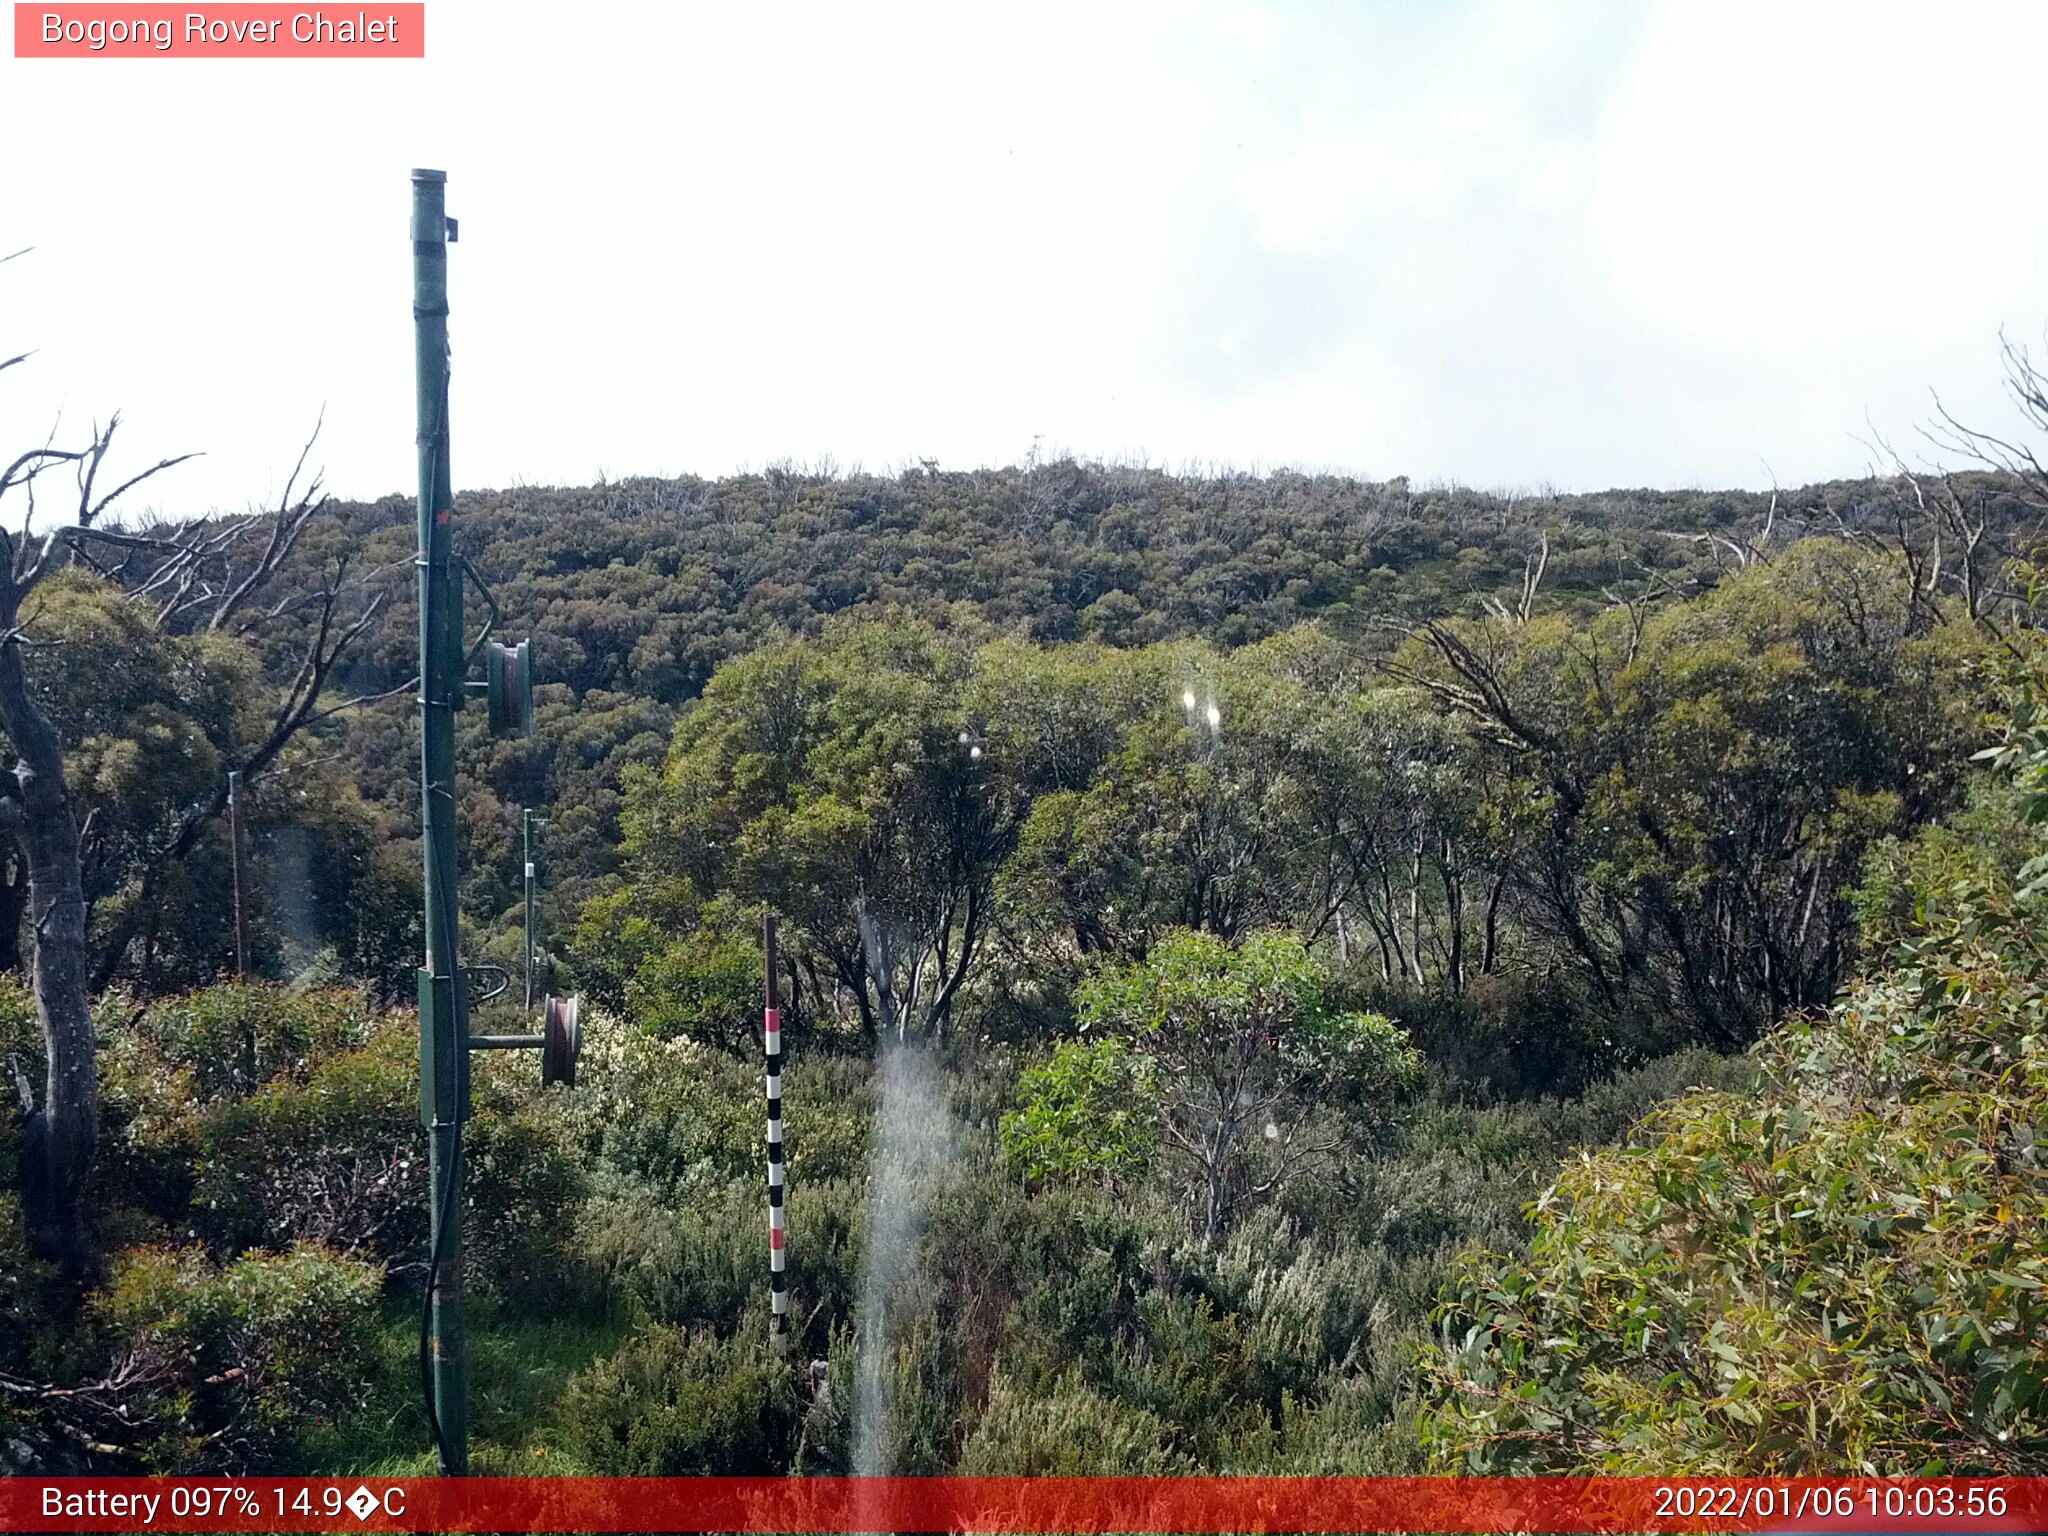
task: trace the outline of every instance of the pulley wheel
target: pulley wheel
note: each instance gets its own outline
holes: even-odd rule
[[[533,723],[533,678],[530,640],[524,640],[509,648],[495,641],[489,642],[485,659],[489,722],[493,735],[523,737],[531,735]]]
[[[544,1006],[542,1061],[542,1080],[544,1085],[559,1084],[574,1087],[577,1061],[580,1051],[580,997],[576,993],[561,997],[547,996]]]

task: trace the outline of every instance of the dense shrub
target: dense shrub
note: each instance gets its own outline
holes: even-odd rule
[[[363,994],[341,988],[296,989],[261,983],[225,984],[202,988],[153,1003],[135,1020],[133,1032],[168,1069],[189,1071],[191,1091],[201,1102],[248,1096],[262,1085],[280,1080],[304,1082],[331,1058],[364,1042],[372,1032],[374,1017]]]
[[[31,1095],[39,1092],[44,1066],[42,1042],[32,994],[19,976],[0,973],[0,1092],[19,1095],[18,1082],[29,1082]],[[0,1114],[0,1188],[16,1188],[16,1162],[19,1128],[15,1113]]]
[[[1152,1122],[1153,1073],[1151,1060],[1116,1036],[1061,1042],[1046,1061],[1022,1072],[1017,1087],[1017,1107],[1000,1120],[1000,1134],[1006,1158],[1024,1177],[1090,1180],[1112,1186],[1144,1170],[1157,1142]]]
[[[315,1244],[300,1243],[284,1253],[253,1253],[219,1268],[200,1249],[142,1248],[120,1255],[105,1289],[91,1300],[91,1327],[107,1352],[100,1394],[134,1439],[125,1447],[147,1470],[163,1473],[292,1468],[291,1452],[296,1438],[317,1421],[345,1412],[365,1394],[380,1272]]]
[[[1422,1084],[1423,1064],[1402,1030],[1386,1017],[1337,1007],[1326,976],[1303,944],[1285,932],[1264,929],[1235,946],[1212,934],[1183,929],[1162,936],[1142,962],[1098,969],[1081,987],[1077,1001],[1084,1026],[1119,1033],[1157,1062],[1153,1105],[1159,1137],[1179,1169],[1179,1190],[1211,1241],[1247,1208],[1304,1176],[1321,1175],[1349,1140],[1385,1138],[1400,1102]]]
[[[733,1337],[721,1340],[708,1330],[686,1331],[654,1324],[573,1380],[563,1409],[568,1448],[595,1474],[612,1476],[759,1475],[782,1469],[791,1453],[798,1424],[795,1369],[768,1345],[764,1316],[749,1313]]]
[[[1629,1068],[1674,1047],[1673,1030],[1636,1015],[1588,1010],[1560,981],[1495,975],[1476,978],[1461,993],[1388,985],[1356,963],[1338,978],[1338,990],[1348,1005],[1377,1012],[1397,1021],[1442,1080],[1456,1083],[1467,1097],[1513,1100],[1575,1095],[1610,1073]]]
[[[683,934],[667,940],[641,959],[625,985],[625,1010],[636,1026],[664,1039],[682,1036],[742,1053],[759,1042],[758,1028],[763,997],[762,950],[742,916],[715,902],[703,920]]]
[[[971,1476],[1163,1476],[1189,1473],[1200,1469],[1189,1457],[1171,1448],[1170,1427],[1146,1410],[1104,1396],[1085,1385],[1075,1371],[1061,1376],[1049,1391],[1020,1389],[1000,1374],[994,1382],[986,1408],[961,1453],[960,1473]]]
[[[1766,1045],[1754,1091],[1694,1093],[1654,1118],[1641,1145],[1583,1155],[1541,1199],[1535,1240],[1524,1257],[1479,1257],[1460,1273],[1440,1315],[1427,1434],[1440,1464],[1477,1470],[1518,1468],[1677,1472],[2013,1472],[2036,1468],[2048,1446],[2048,1338],[2039,1299],[2048,1277],[2037,1234],[2048,1219],[2048,1160],[2034,1130],[2048,1115],[2048,971],[2038,857],[2017,861],[2007,835],[1972,850],[1944,833],[1884,852],[1871,880],[1896,892],[1867,903],[1899,940],[1890,971],[1872,976],[1825,1017],[1794,1022]],[[2048,806],[2048,743],[2023,722],[2012,755],[2021,770],[2020,822],[2035,826]]]
[[[584,1148],[615,1173],[665,1189],[765,1176],[765,1107],[759,1066],[684,1037],[662,1040],[600,1019],[588,1032],[573,1112]],[[785,1148],[792,1181],[825,1181],[859,1175],[867,1165],[868,1067],[864,1061],[819,1052],[789,1055],[785,1067]]]
[[[472,1091],[475,1109],[464,1139],[466,1272],[470,1284],[485,1296],[541,1309],[584,1297],[588,1276],[578,1214],[589,1190],[588,1172],[578,1154],[568,1116],[569,1092],[541,1088],[531,1053],[501,1054],[473,1061]]]
[[[749,1180],[708,1191],[686,1201],[672,1202],[647,1189],[635,1189],[594,1199],[583,1220],[584,1253],[608,1278],[616,1295],[637,1305],[650,1319],[678,1326],[710,1326],[728,1323],[748,1306],[766,1303],[766,1200],[761,1186]],[[801,1310],[795,1324],[816,1309],[828,1319],[850,1315],[858,1276],[858,1244],[865,1194],[858,1184],[839,1182],[794,1184],[788,1198],[790,1288]]]
[[[1409,1386],[1411,1346],[1404,1336],[1397,1357],[1391,1353],[1373,1369],[1328,1373],[1311,1403],[1290,1398],[1283,1406],[1280,1446],[1269,1468],[1273,1474],[1303,1476],[1412,1476],[1425,1469],[1412,1432],[1412,1412],[1404,1396]]]
[[[32,1253],[17,1197],[10,1191],[0,1194],[0,1371],[20,1383],[39,1373],[39,1356],[47,1352],[52,1344],[46,1289],[52,1277],[52,1268]],[[33,1425],[33,1410],[14,1394],[0,1393],[0,1441],[6,1440],[11,1429]],[[0,1467],[14,1459],[0,1452]]]
[[[310,1242],[403,1271],[422,1262],[427,1225],[425,1147],[418,1117],[417,1027],[409,1017],[371,1014],[357,994],[224,985],[151,1006],[128,1032],[113,1033],[103,1058],[109,1145],[98,1176],[112,1200],[111,1231],[128,1223],[172,1243],[198,1238],[223,1261],[247,1250]],[[465,1200],[470,1282],[481,1294],[556,1297],[577,1278],[575,1212],[586,1190],[559,1092],[544,1103],[530,1060],[479,1056],[472,1064],[473,1113],[465,1131]],[[222,1053],[257,1065],[253,1078]]]
[[[275,1080],[247,1097],[218,1102],[201,1111],[197,1132],[196,1224],[217,1250],[225,1253],[301,1240],[322,1242],[348,1255],[396,1259],[410,1257],[425,1233],[425,1153],[417,1119],[417,1046],[396,1028],[385,1030],[366,1046],[328,1055],[312,1064],[304,1076]]]

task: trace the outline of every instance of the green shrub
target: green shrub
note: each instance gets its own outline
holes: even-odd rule
[[[362,1046],[321,1058],[303,1078],[278,1077],[247,1098],[221,1101],[201,1112],[196,1135],[195,1226],[222,1254],[309,1240],[389,1264],[422,1262],[427,1230],[426,1142],[418,1120],[417,1038],[410,1019],[384,1022]],[[473,1062],[473,1114],[464,1132],[465,1233],[469,1284],[481,1295],[554,1299],[574,1277],[575,1214],[585,1194],[583,1179],[559,1104],[542,1102],[528,1060],[506,1061],[485,1057]]]
[[[750,1181],[710,1190],[677,1205],[642,1187],[592,1200],[586,1215],[582,1250],[620,1296],[636,1302],[652,1320],[677,1326],[724,1326],[748,1307],[764,1303],[767,1290],[767,1208],[764,1186]],[[858,1280],[859,1238],[865,1203],[864,1187],[848,1180],[791,1184],[787,1198],[789,1283],[796,1328],[817,1312],[828,1329],[831,1319],[850,1316]],[[809,1344],[822,1351],[827,1339],[823,1331]]]
[[[0,972],[0,1060],[15,1058],[32,1077],[42,1069],[42,1041],[33,992],[24,978],[12,972]]]
[[[971,1476],[1172,1476],[1202,1470],[1188,1456],[1173,1449],[1170,1426],[1145,1409],[1106,1397],[1084,1384],[1077,1373],[1069,1371],[1046,1391],[1023,1389],[999,1373],[985,1409],[960,1454],[959,1472]]]
[[[424,1138],[419,1128],[416,1044],[399,1028],[387,1028],[365,1046],[324,1056],[300,1077],[280,1077],[247,1097],[219,1101],[201,1112],[197,1132],[196,1225],[218,1251],[228,1253],[305,1241],[328,1244],[344,1254],[392,1260],[411,1257],[424,1240],[426,1193]]]
[[[939,1475],[951,1469],[959,1455],[965,1430],[966,1407],[961,1376],[961,1339],[941,1311],[892,1297],[887,1339],[871,1361],[865,1338],[847,1351],[855,1368],[849,1380],[839,1384],[849,1390],[851,1470],[905,1476]],[[872,1467],[862,1465],[863,1433],[873,1435]],[[870,1402],[867,1422],[863,1423],[863,1401]],[[871,1369],[873,1377],[864,1385],[862,1375]],[[872,1389],[872,1399],[865,1398],[862,1386]]]
[[[1424,1435],[1438,1465],[1462,1469],[1701,1473],[2013,1473],[2036,1467],[2048,1446],[2048,1261],[2037,1235],[2048,1222],[2048,1155],[2035,1129],[2048,1121],[2048,963],[2035,836],[2018,849],[2002,835],[1972,851],[1942,833],[1884,857],[1912,891],[1868,903],[1899,941],[1891,970],[1869,978],[1824,1018],[1796,1021],[1764,1045],[1753,1089],[1695,1092],[1650,1120],[1638,1145],[1581,1155],[1539,1201],[1534,1241],[1522,1257],[1477,1256],[1455,1278],[1439,1314]],[[2023,821],[2037,825],[2048,733],[2019,733]]]
[[[765,1119],[758,1074],[736,1059],[687,1038],[660,1040],[615,1026],[586,1041],[584,1062],[580,1064],[576,1111],[586,1147],[606,1164],[631,1177],[660,1187],[673,1187],[694,1176],[722,1180],[756,1174],[764,1164],[763,1140]]]
[[[1329,1374],[1319,1385],[1313,1402],[1288,1398],[1283,1407],[1279,1449],[1269,1469],[1275,1475],[1312,1476],[1403,1476],[1421,1474],[1426,1467],[1413,1430],[1414,1413],[1401,1394],[1413,1386],[1405,1355],[1398,1363],[1389,1358],[1379,1370]]]
[[[1026,1069],[1017,1081],[1017,1108],[1001,1117],[1000,1140],[1009,1163],[1027,1178],[1083,1180],[1114,1186],[1144,1170],[1154,1150],[1152,1062],[1117,1036],[1062,1041],[1044,1063]]]
[[[1186,1290],[1154,1288],[1137,1297],[1138,1332],[1112,1348],[1103,1364],[1088,1373],[1092,1383],[1124,1402],[1145,1410],[1173,1428],[1173,1443],[1203,1467],[1226,1468],[1231,1453],[1261,1458],[1270,1450],[1270,1436],[1279,1404],[1276,1393],[1270,1395],[1243,1316],[1219,1310],[1210,1297]]]
[[[1636,1009],[1592,1009],[1564,977],[1475,976],[1459,994],[1389,984],[1356,960],[1335,987],[1345,1006],[1383,1014],[1399,1022],[1438,1075],[1468,1096],[1490,1100],[1516,1100],[1575,1095],[1600,1078],[1672,1049],[1683,1032],[1674,1020],[1657,1020]]]
[[[344,1413],[362,1397],[373,1346],[381,1271],[314,1244],[299,1244],[282,1254],[256,1253],[218,1268],[198,1248],[129,1250],[118,1258],[105,1288],[90,1301],[90,1327],[108,1346],[109,1401],[118,1398],[119,1418],[138,1430],[128,1449],[152,1473],[289,1468],[296,1439],[319,1421]]]
[[[562,1409],[568,1449],[595,1474],[611,1476],[765,1475],[785,1470],[799,1423],[795,1368],[769,1348],[764,1317],[755,1313],[743,1316],[736,1336],[722,1341],[707,1330],[687,1331],[654,1324],[572,1380]]]
[[[231,1234],[217,1224],[218,1211],[190,1209],[212,1146],[242,1122],[235,1107],[268,1090],[290,1100],[310,1079],[347,1068],[376,1027],[359,994],[345,990],[300,992],[265,984],[209,987],[137,1008],[118,992],[105,993],[96,1004],[101,1023],[102,1148],[94,1170],[93,1204],[112,1243],[184,1239],[195,1234],[236,1247],[258,1239],[244,1224]],[[315,1230],[283,1233],[352,1247],[334,1223],[315,1223]]]
[[[587,1172],[568,1121],[567,1096],[561,1089],[542,1089],[531,1052],[473,1061],[472,1094],[475,1109],[464,1136],[465,1270],[470,1284],[482,1295],[528,1307],[547,1307],[584,1299],[590,1275],[582,1244],[581,1211],[590,1191]]]
[[[998,1252],[988,1280],[1001,1282],[1010,1294],[1002,1356],[1003,1367],[1018,1386],[1047,1390],[1075,1362],[1105,1362],[1111,1350],[1140,1330],[1139,1300],[1154,1287],[1177,1279],[1168,1258],[1185,1228],[1158,1199],[1116,1197],[1085,1187],[1051,1185],[1023,1200],[1007,1180],[1000,1196],[977,1201],[978,1189],[961,1191],[962,1221],[973,1220],[971,1205],[982,1204],[988,1244]],[[934,1233],[944,1233],[943,1210]]]
[[[765,1178],[765,1101],[760,1066],[686,1038],[658,1040],[606,1020],[588,1034],[573,1111],[584,1147],[617,1174],[667,1190]],[[827,1181],[865,1174],[867,1162],[868,1063],[817,1052],[791,1056],[785,1064],[785,1146],[791,1183]]]
[[[0,1193],[0,1369],[20,1377],[34,1374],[36,1352],[48,1342],[45,1332],[50,1323],[47,1288],[53,1277],[53,1267],[32,1252],[17,1196],[10,1190]],[[10,1404],[0,1403],[0,1427],[4,1427]]]
[[[681,1204],[669,1204],[645,1188],[594,1200],[588,1214],[588,1253],[607,1275],[616,1292],[635,1301],[653,1321],[679,1327],[712,1326],[735,1317],[751,1299],[765,1295],[767,1256],[766,1200],[763,1193],[730,1185]]]
[[[11,1098],[16,1094],[15,1073],[30,1082],[32,1091],[40,1098],[45,1067],[40,1028],[32,993],[22,979],[10,973],[0,973],[0,1092]],[[19,1116],[11,1112],[0,1116],[0,1188],[12,1189],[17,1186],[16,1158],[19,1139]]]
[[[1342,1010],[1319,966],[1300,942],[1281,930],[1260,930],[1234,945],[1205,932],[1174,930],[1157,939],[1142,963],[1099,969],[1078,991],[1080,1017],[1087,1028],[1120,1033],[1155,1060],[1158,1132],[1178,1168],[1180,1191],[1205,1239],[1213,1240],[1248,1208],[1299,1179],[1321,1177],[1351,1141],[1386,1137],[1399,1104],[1423,1084],[1423,1063],[1402,1030],[1382,1015]]]
[[[1174,1267],[1186,1275],[1183,1285],[1208,1300],[1218,1314],[1237,1320],[1255,1379],[1248,1389],[1262,1402],[1277,1406],[1284,1396],[1308,1398],[1329,1370],[1366,1360],[1390,1323],[1386,1295],[1388,1276],[1384,1255],[1370,1255],[1351,1242],[1312,1237],[1279,1211],[1269,1209],[1246,1221],[1217,1246],[1184,1243],[1174,1256]]]
[[[668,941],[641,958],[625,986],[625,1012],[635,1026],[663,1039],[685,1037],[745,1055],[758,1048],[763,986],[763,954],[752,922],[742,926],[742,917],[721,907],[705,915],[711,919]]]
[[[297,990],[267,983],[228,984],[199,989],[149,1005],[136,1021],[132,1031],[169,1069],[189,1071],[191,1091],[201,1102],[249,1095],[264,1084],[281,1080],[304,1082],[334,1057],[367,1041],[375,1021],[362,994],[344,989]]]

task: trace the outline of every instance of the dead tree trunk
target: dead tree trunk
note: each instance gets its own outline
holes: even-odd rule
[[[274,518],[188,524],[165,537],[100,526],[101,517],[125,492],[190,456],[163,460],[102,494],[96,482],[119,424],[116,415],[82,449],[33,448],[0,468],[0,500],[17,487],[31,491],[19,531],[0,526],[0,729],[13,753],[12,784],[0,789],[0,829],[10,834],[26,867],[31,978],[46,1055],[41,1097],[17,1064],[13,1072],[22,1102],[23,1146],[18,1173],[24,1218],[32,1244],[74,1282],[83,1277],[90,1257],[83,1197],[99,1135],[99,1090],[90,998],[94,977],[84,896],[80,823],[66,782],[63,740],[33,694],[25,664],[27,599],[43,582],[77,558],[154,606],[160,623],[186,612],[205,611],[208,631],[221,632],[291,552],[317,506],[317,484],[294,506],[295,471]],[[297,731],[312,721],[324,684],[343,651],[372,621],[380,602],[373,599],[352,624],[336,623],[346,564],[318,600],[311,644],[267,734],[240,767],[245,783],[274,760]],[[75,471],[78,499],[70,524],[34,530],[33,481],[65,465]],[[225,792],[186,814],[169,852],[182,859],[207,822],[225,808]],[[87,553],[144,559],[141,572],[116,572]],[[263,547],[246,569],[247,550],[260,541]],[[23,359],[0,360],[0,372]]]
[[[26,1105],[21,1173],[24,1217],[35,1245],[72,1277],[83,1272],[87,1255],[80,1196],[98,1138],[98,1089],[94,1039],[87,992],[88,960],[78,824],[65,780],[61,742],[28,691],[15,624],[17,604],[11,592],[0,603],[0,627],[9,632],[0,647],[0,723],[17,754],[14,791],[0,802],[0,820],[11,830],[27,867],[33,952],[32,985],[47,1056],[41,1102]]]

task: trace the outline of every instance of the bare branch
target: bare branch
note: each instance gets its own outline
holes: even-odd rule
[[[16,486],[24,486],[31,497],[19,537],[0,532],[0,561],[5,567],[5,577],[18,597],[49,575],[88,533],[111,543],[147,548],[136,536],[95,528],[95,521],[118,497],[142,482],[197,455],[188,454],[162,460],[101,496],[93,496],[99,470],[107,455],[120,421],[118,413],[102,428],[96,428],[88,447],[76,450],[55,448],[52,440],[20,455],[0,475],[0,498]],[[57,464],[77,465],[78,508],[75,522],[34,539],[34,480]]]
[[[335,714],[361,707],[417,691],[420,677],[416,674],[398,686],[378,692],[356,696],[311,713],[306,717],[305,724],[310,725]]]
[[[102,497],[93,506],[89,516],[81,520],[80,528],[89,528],[92,522],[113,502],[132,488],[155,475],[195,458],[203,456],[201,452],[195,451],[162,460],[126,481]]]
[[[1517,610],[1517,617],[1522,622],[1527,622],[1533,611],[1534,600],[1545,572],[1550,554],[1550,546],[1547,531],[1541,534],[1540,552],[1534,559],[1525,561],[1525,569],[1522,595]]]
[[[86,456],[81,452],[55,449],[47,446],[22,453],[4,471],[0,471],[0,496],[4,496],[9,489],[60,463],[74,462]]]
[[[1457,711],[1476,720],[1502,745],[1546,750],[1555,744],[1551,735],[1523,716],[1510,698],[1500,662],[1484,655],[1456,630],[1440,621],[1430,620],[1415,624],[1393,622],[1396,631],[1427,640],[1458,681],[1454,682],[1389,660],[1382,667],[1391,675],[1424,688]]]
[[[77,544],[96,542],[129,549],[176,553],[183,548],[174,540],[111,529],[91,527],[72,527],[54,530],[54,536],[65,537]]]
[[[315,474],[296,504],[292,496],[324,424],[324,406],[286,482],[273,515],[268,544],[241,581],[233,584],[217,604],[206,625],[207,632],[220,632],[257,589],[267,582],[294,549],[311,518],[327,504],[321,493],[321,477]]]

